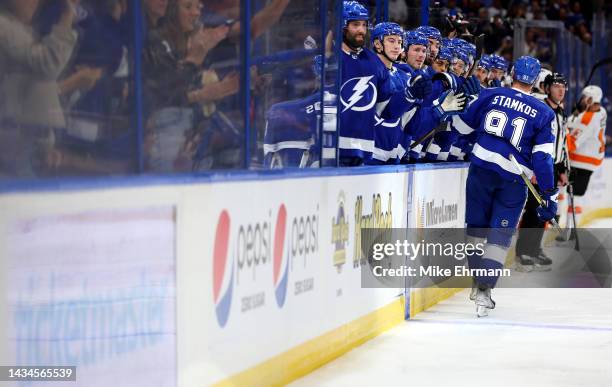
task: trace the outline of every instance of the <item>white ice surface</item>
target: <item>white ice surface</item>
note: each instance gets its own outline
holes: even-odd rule
[[[514,387],[522,386],[545,387],[612,387],[612,289],[509,289],[497,288],[492,293],[498,307],[485,318],[476,319],[474,303],[468,300],[468,290],[463,291],[372,340],[295,382],[290,386],[359,386]],[[589,224],[589,227],[612,227],[612,219]]]
[[[465,386],[476,387],[519,386],[558,387],[562,386],[599,387],[612,387],[612,289],[496,289],[494,295],[498,307],[486,318],[476,318],[474,304],[468,300],[468,290],[464,291],[407,321],[297,381],[291,386],[445,386],[454,387]]]

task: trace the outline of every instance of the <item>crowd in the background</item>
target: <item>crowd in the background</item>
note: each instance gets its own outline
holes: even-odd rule
[[[330,54],[325,63],[311,51],[325,45],[329,54],[333,51],[333,30],[322,38],[318,11],[307,0],[272,0],[259,4],[250,20],[251,58],[249,99],[241,86],[242,38],[240,0],[141,0],[142,27],[136,35],[132,2],[127,0],[0,0],[0,177],[25,177],[131,173],[137,170],[144,172],[183,172],[241,168],[247,166],[284,165],[270,159],[284,138],[298,135],[300,147],[307,151],[307,158],[300,157],[296,166],[319,165],[305,160],[320,158],[318,147],[331,145],[319,137],[319,118],[326,110],[321,105],[338,103],[330,89],[320,93],[321,75],[326,73],[326,83],[332,83],[339,61]],[[474,74],[488,73],[482,80],[483,85],[503,83],[511,61],[513,44],[510,20],[515,17],[559,19],[578,30],[589,23],[570,22],[573,16],[586,11],[574,2],[558,1],[507,4],[499,0],[488,2],[463,2],[451,0],[437,8],[444,17],[459,21],[461,13],[479,20],[471,24],[472,34],[485,33],[484,47],[488,57],[482,59]],[[457,92],[476,56],[474,43],[459,37],[464,33],[451,24],[444,27],[435,45],[425,44],[427,74],[433,78],[433,72],[445,73]],[[409,2],[391,1],[390,19],[407,17]],[[546,58],[544,38],[535,31],[529,39],[539,42],[529,53]],[[421,30],[411,38],[435,40],[433,30]],[[245,121],[251,121],[251,138],[245,138]],[[143,52],[137,64],[134,60],[137,46]],[[135,79],[135,65],[140,66],[139,79]],[[409,49],[400,54],[406,64]],[[325,125],[332,125],[335,121],[326,116]],[[298,103],[306,103],[304,110],[299,112]],[[336,19],[331,8],[327,18]]]

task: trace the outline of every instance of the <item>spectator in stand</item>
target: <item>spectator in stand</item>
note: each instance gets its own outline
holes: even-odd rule
[[[72,63],[70,75],[60,82],[60,93],[64,100],[64,108],[68,119],[66,132],[57,138],[58,145],[53,153],[54,166],[59,172],[68,174],[89,173],[114,173],[127,172],[130,168],[129,160],[134,156],[134,146],[135,132],[129,130],[128,81],[129,71],[127,47],[129,43],[126,39],[127,34],[124,16],[127,11],[127,0],[98,0],[92,3],[86,18],[78,24],[81,32],[81,38]]]
[[[0,108],[0,167],[1,173],[21,177],[30,177],[46,173],[45,169],[48,153],[54,142],[54,130],[64,129],[66,124],[58,95],[58,78],[70,59],[77,41],[77,34],[73,27],[75,12],[73,2],[66,0],[63,4],[62,12],[48,34],[41,39],[32,29],[33,18],[39,7],[39,0],[10,0],[0,3],[0,94],[3,98]]]
[[[242,110],[238,94],[231,94],[205,107],[203,114],[207,120],[202,124],[214,130],[217,140],[202,145],[198,155],[198,169],[228,169],[242,166],[244,137]],[[225,39],[218,43],[207,57],[204,66],[209,70],[204,75],[203,81],[221,79],[238,68],[240,63],[239,59],[241,30],[240,15],[240,0],[202,0],[207,12],[203,14],[201,20],[203,25],[211,28],[219,26],[229,25],[230,29]],[[276,25],[290,4],[290,0],[271,0],[251,18],[250,27],[251,38],[255,40]],[[270,78],[259,73],[258,67],[253,66],[250,73],[251,77],[253,105],[265,86],[270,82]],[[249,143],[255,144],[258,138],[263,138],[263,124],[259,132],[252,131],[253,138],[249,139]],[[258,152],[253,148],[253,154]]]
[[[503,5],[501,0],[493,0],[492,5],[487,8],[488,14],[490,18],[497,16],[504,18],[506,17],[507,12],[504,6]]]
[[[230,27],[223,25],[215,28],[205,29],[200,26],[201,4],[198,0],[169,0],[167,13],[159,29],[150,32],[144,54],[143,73],[145,84],[145,100],[148,114],[146,144],[146,168],[151,171],[161,172],[186,171],[191,169],[191,150],[186,146],[190,143],[195,127],[195,106],[237,93],[239,86],[239,78],[236,72],[230,73],[221,80],[208,83],[205,87],[201,85],[202,66],[209,51],[227,36]]]
[[[389,14],[391,21],[402,23],[407,19],[409,15],[409,11],[408,6],[405,0],[389,0]]]
[[[168,0],[143,0],[145,31],[148,31],[159,27],[160,21],[166,14],[167,9],[168,5]]]

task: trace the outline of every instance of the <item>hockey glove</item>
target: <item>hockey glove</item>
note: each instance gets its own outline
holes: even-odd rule
[[[536,209],[539,219],[544,222],[548,221],[552,219],[556,216],[557,210],[557,198],[559,191],[558,189],[554,189],[554,190],[546,192],[542,194],[542,198],[545,202],[544,205],[540,206]]]
[[[460,87],[459,91],[464,93],[467,96],[476,96],[480,93],[481,89],[480,80],[479,82],[478,78],[474,75],[465,80],[461,87]]]
[[[431,80],[426,78],[422,75],[418,75],[411,80],[409,84],[409,92],[414,98],[419,99],[423,99],[429,95],[432,90]]]
[[[501,87],[501,81],[496,79],[494,79],[489,82],[489,87]]]
[[[455,92],[451,90],[441,93],[441,96],[433,102],[433,111],[437,119],[443,120],[450,115],[459,114],[465,109],[467,102],[466,96],[462,93],[455,94]]]

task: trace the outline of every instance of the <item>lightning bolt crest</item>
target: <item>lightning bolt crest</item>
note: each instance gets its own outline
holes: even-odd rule
[[[370,77],[354,78],[355,79],[359,79],[358,81],[352,89],[353,93],[346,103],[342,102],[345,104],[345,108],[343,109],[343,113],[348,110],[354,106],[363,98],[363,94],[366,92],[370,85],[369,86],[370,81],[374,76],[368,76]]]

